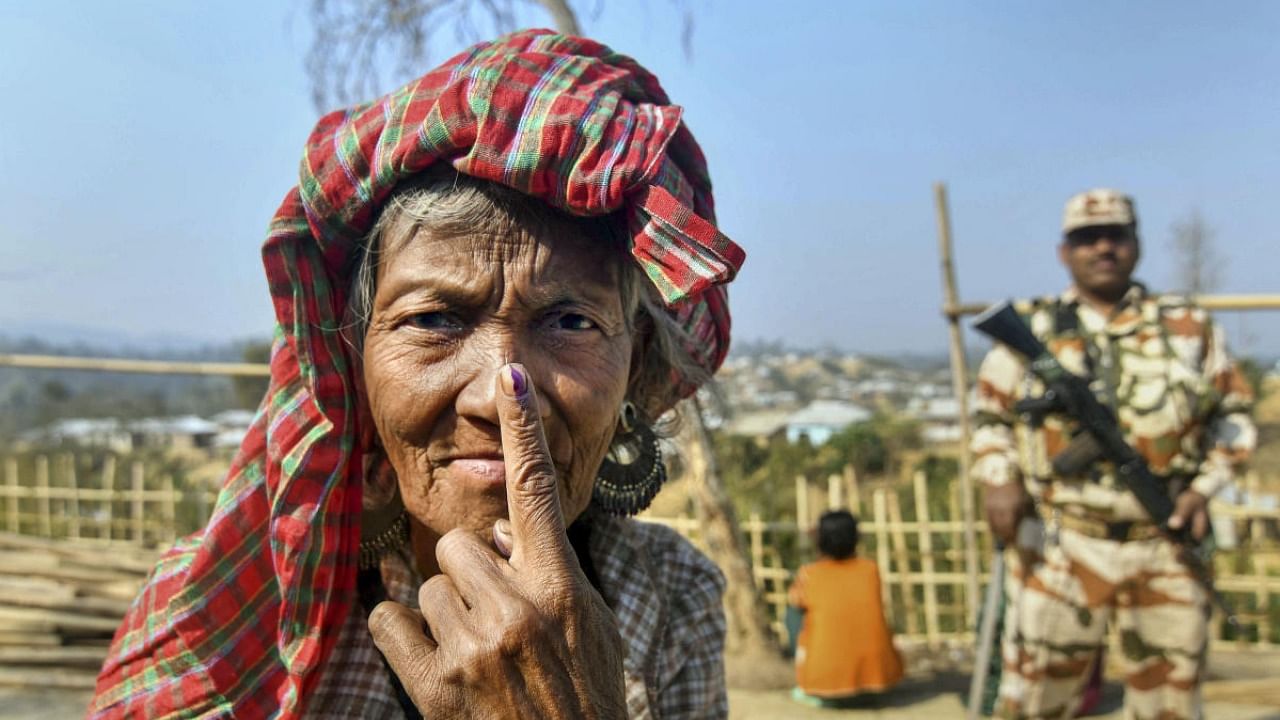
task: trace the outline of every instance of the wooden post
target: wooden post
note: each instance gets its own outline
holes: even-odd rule
[[[131,465],[131,485],[132,497],[131,507],[132,539],[139,544],[143,544],[145,527],[144,518],[145,513],[144,496],[144,469],[141,461],[134,460]]]
[[[197,517],[196,522],[198,527],[202,526],[207,523],[209,516],[209,492],[203,487],[198,487],[195,491],[195,497]],[[701,538],[698,539],[701,543]]]
[[[1248,524],[1249,528],[1248,533],[1251,548],[1264,547],[1267,542],[1264,523],[1261,517],[1249,517]],[[1245,477],[1245,486],[1248,502],[1248,506],[1254,508],[1258,507],[1259,478],[1256,470],[1249,470]]]
[[[77,457],[71,453],[67,453],[64,457],[65,470],[64,477],[68,483],[70,490],[69,495],[67,513],[69,517],[68,536],[77,539],[82,537],[82,529],[81,525],[82,519],[80,504],[80,488],[78,480],[77,463]]]
[[[35,463],[36,478],[37,522],[38,533],[44,537],[52,537],[52,529],[49,484],[49,461],[47,456],[42,454],[36,456]]]
[[[896,489],[890,487],[887,494],[890,535],[894,546],[893,551],[903,595],[906,618],[906,630],[908,634],[919,635],[919,624],[913,583],[910,576],[911,571],[908,551],[898,495]]]
[[[753,511],[750,515],[748,529],[749,533],[752,574],[758,587],[763,587],[764,583],[761,571],[764,567],[763,524],[759,512]]]
[[[5,476],[8,493],[7,520],[7,528],[10,533],[20,533],[20,494],[18,474],[18,462],[16,457],[6,457],[5,462]]]
[[[1256,596],[1258,612],[1258,646],[1271,646],[1271,635],[1272,627],[1270,619],[1271,612],[1270,605],[1269,573],[1270,563],[1260,553],[1255,555],[1254,561],[1255,576],[1258,581],[1258,587]]]
[[[892,600],[890,588],[892,577],[892,570],[890,562],[890,549],[888,535],[888,525],[885,493],[884,488],[876,488],[872,494],[876,541],[877,564],[882,575],[882,601],[885,608],[892,609]]]
[[[927,641],[931,647],[937,646],[940,641],[938,614],[937,593],[933,552],[932,534],[929,525],[929,516],[926,475],[918,470],[913,477],[913,484],[918,532],[918,546],[920,554],[923,579],[926,633]]]
[[[99,536],[109,540],[114,537],[114,507],[115,495],[114,491],[116,464],[116,456],[108,453],[105,457],[102,473],[102,486],[104,493],[103,505],[105,518],[105,532],[100,532]]]
[[[860,516],[863,510],[861,501],[859,484],[856,471],[852,464],[845,464],[843,471],[845,488],[848,498],[848,502],[849,510],[856,516]]]
[[[842,479],[840,475],[831,474],[828,479],[827,510],[834,510],[846,508],[846,504],[842,498]]]
[[[803,562],[809,547],[809,540],[810,518],[808,498],[808,484],[806,478],[802,475],[796,475],[795,480],[796,513],[798,533],[797,544]]]
[[[954,572],[957,567],[963,568],[963,562],[964,552],[962,534],[959,529],[953,529],[949,536],[948,570]],[[946,520],[953,523],[961,518],[960,508],[961,504],[960,496],[962,491],[958,484],[951,484],[948,495],[948,514]]]
[[[959,464],[960,485],[962,489],[961,507],[964,525],[966,586],[965,601],[968,611],[968,626],[975,626],[979,601],[978,562],[977,547],[974,527],[975,515],[973,486],[969,474],[971,429],[968,402],[968,370],[963,335],[960,325],[959,302],[952,251],[952,237],[946,187],[944,183],[935,183],[934,190],[938,226],[945,313],[949,327],[950,360],[953,390],[957,400],[961,433]]]
[[[173,478],[171,474],[166,473],[163,477],[163,488],[165,496],[162,506],[162,512],[164,525],[162,536],[170,545],[177,538],[176,517],[176,510],[177,494],[175,490]]]

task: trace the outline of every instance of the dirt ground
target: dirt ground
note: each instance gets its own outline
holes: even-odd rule
[[[817,709],[797,704],[791,700],[790,691],[777,676],[776,667],[768,673],[770,678],[757,677],[748,682],[735,681],[730,691],[730,720],[835,720],[842,718],[913,720],[952,720],[963,717],[969,681],[968,674],[955,667],[944,667],[914,673],[898,687],[875,702],[853,709]],[[1211,656],[1211,677],[1204,687],[1206,717],[1216,720],[1280,720],[1280,653],[1251,651],[1243,652],[1220,651]],[[61,720],[82,717],[90,695],[82,691],[22,690],[0,687],[0,720]],[[1122,686],[1111,680],[1106,685],[1102,706],[1094,718],[1121,719]]]

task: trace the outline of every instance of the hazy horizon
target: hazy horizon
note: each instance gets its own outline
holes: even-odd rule
[[[693,57],[683,54],[678,7],[667,2],[603,4],[598,17],[582,15],[583,32],[635,57],[659,76],[709,156],[720,224],[749,254],[731,294],[736,341],[779,339],[798,348],[830,346],[870,354],[943,352],[946,346],[931,183],[949,183],[961,298],[969,302],[1054,293],[1067,285],[1054,254],[1062,202],[1090,186],[1116,186],[1136,196],[1145,255],[1137,275],[1158,290],[1171,286],[1170,227],[1195,209],[1205,215],[1225,259],[1220,293],[1273,293],[1280,251],[1269,192],[1280,183],[1280,94],[1273,89],[1280,63],[1280,5],[1260,1],[1211,7],[1192,2],[1054,5],[917,2],[824,6],[779,18],[776,4],[693,2]],[[248,11],[152,1],[74,7],[60,3],[0,8],[0,89],[10,108],[1,118],[0,330],[86,328],[109,337],[184,337],[213,342],[270,337],[272,315],[258,254],[268,219],[295,179],[302,143],[315,119],[302,57],[310,40],[305,1],[263,2]],[[1280,313],[1224,314],[1228,334],[1240,354],[1280,355]],[[435,63],[465,46],[448,30],[436,34]],[[548,23],[530,9],[530,24]]]

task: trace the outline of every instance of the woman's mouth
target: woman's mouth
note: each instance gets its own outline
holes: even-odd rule
[[[506,482],[506,469],[504,460],[496,458],[470,457],[453,458],[448,465],[450,474],[467,484],[485,488],[504,487]]]

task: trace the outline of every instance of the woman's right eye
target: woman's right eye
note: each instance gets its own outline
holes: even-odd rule
[[[406,324],[418,329],[436,331],[449,330],[459,328],[460,324],[454,316],[444,312],[426,312],[415,314],[407,318]]]

